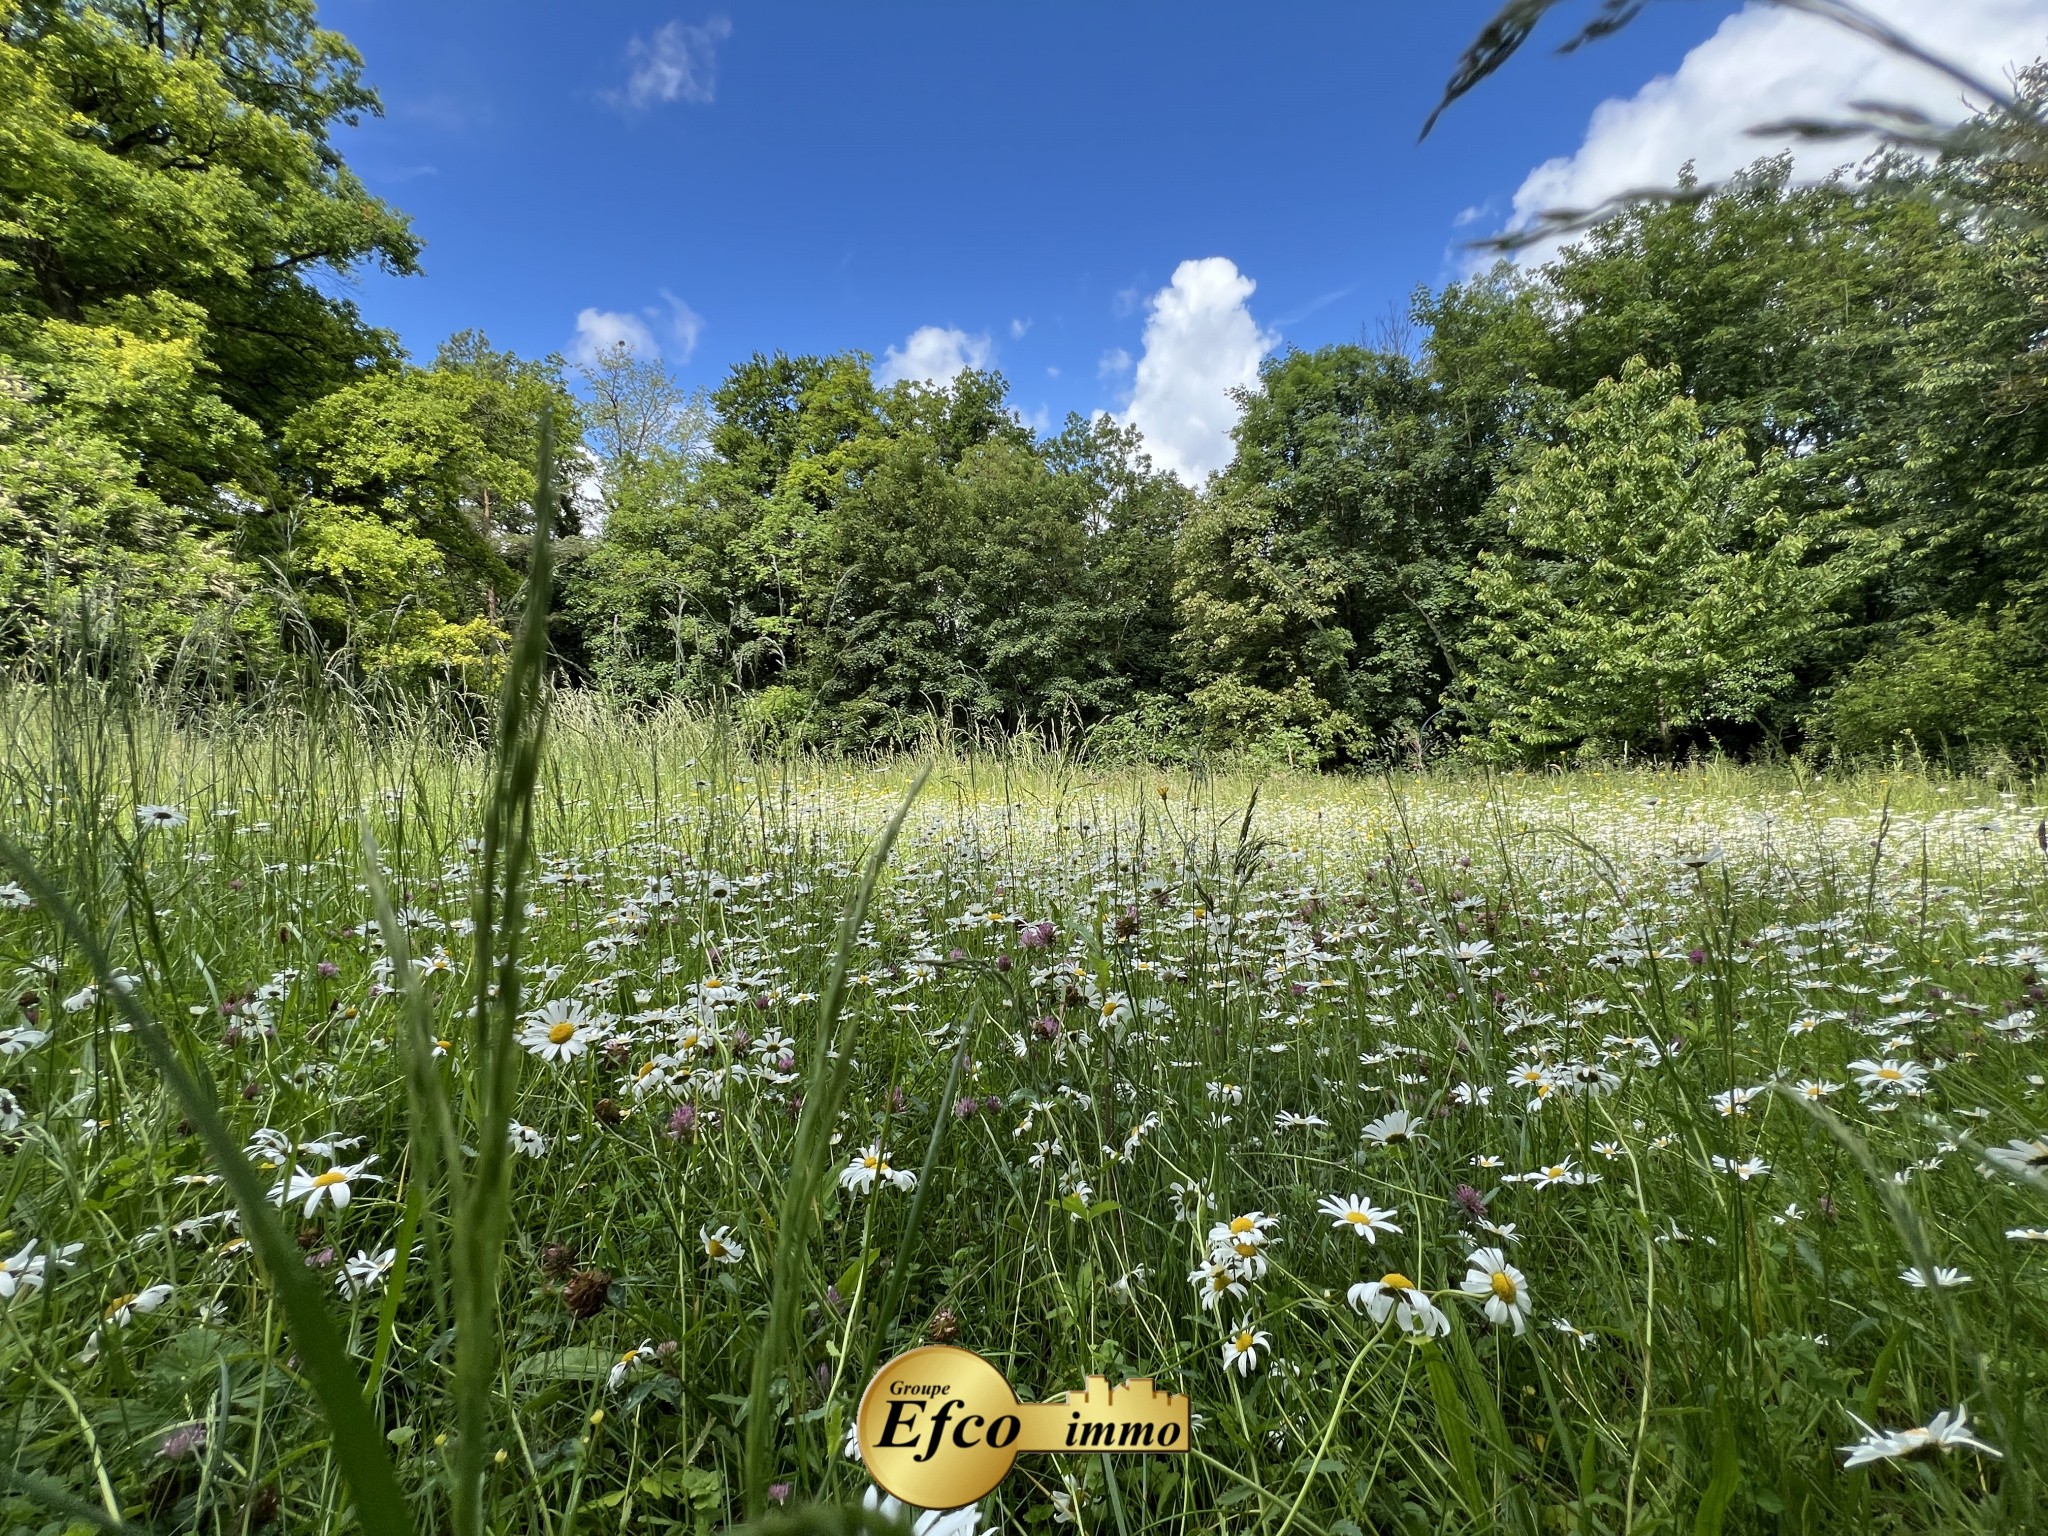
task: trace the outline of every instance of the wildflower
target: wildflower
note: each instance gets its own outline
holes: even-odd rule
[[[1766,1175],[1771,1171],[1769,1163],[1754,1155],[1736,1162],[1715,1154],[1712,1159],[1712,1164],[1717,1171],[1725,1172],[1744,1182]]]
[[[1257,1367],[1259,1349],[1269,1346],[1269,1337],[1265,1332],[1254,1329],[1248,1317],[1241,1317],[1235,1331],[1225,1339],[1221,1349],[1222,1365],[1226,1371],[1235,1369],[1241,1377],[1247,1377]]]
[[[166,805],[149,805],[138,807],[135,814],[139,830],[171,830],[183,825],[187,822],[186,814],[178,807]]]
[[[1283,1111],[1277,1114],[1275,1120],[1275,1129],[1281,1131],[1327,1127],[1328,1121],[1317,1115]]]
[[[1532,1305],[1522,1273],[1509,1263],[1500,1248],[1480,1248],[1468,1255],[1468,1270],[1461,1288],[1467,1294],[1484,1299],[1485,1316],[1496,1324],[1511,1322],[1518,1337],[1525,1332],[1527,1315]]]
[[[1714,1096],[1712,1101],[1719,1113],[1724,1117],[1747,1115],[1749,1106],[1763,1090],[1756,1087],[1735,1087]]]
[[[1397,1109],[1372,1121],[1363,1129],[1363,1140],[1377,1146],[1385,1146],[1424,1139],[1420,1122],[1405,1109]]]
[[[2040,1136],[2028,1139],[2012,1139],[2002,1146],[1986,1148],[1984,1166],[1987,1172],[1997,1169],[2019,1176],[2048,1174],[2048,1136]]]
[[[1841,1084],[1825,1080],[1801,1079],[1794,1086],[1794,1091],[1809,1102],[1817,1102],[1840,1090]]]
[[[0,1028],[0,1059],[17,1056],[46,1042],[50,1037],[48,1031],[22,1026],[6,1028]]]
[[[1268,1264],[1262,1250],[1272,1239],[1272,1231],[1278,1224],[1277,1219],[1257,1210],[1234,1217],[1228,1223],[1216,1223],[1209,1231],[1207,1239],[1211,1260],[1228,1265],[1240,1278],[1256,1280],[1264,1275]]]
[[[609,1371],[607,1381],[608,1391],[617,1392],[623,1386],[635,1364],[643,1357],[653,1352],[653,1342],[650,1338],[638,1346],[623,1353]]]
[[[1354,1309],[1364,1311],[1376,1323],[1384,1323],[1391,1313],[1402,1332],[1421,1337],[1428,1337],[1449,1332],[1450,1318],[1401,1273],[1389,1272],[1376,1281],[1355,1283],[1347,1293],[1347,1300]]]
[[[880,1182],[886,1182],[905,1193],[914,1188],[917,1179],[914,1173],[894,1169],[880,1143],[876,1141],[856,1155],[839,1176],[840,1187],[851,1192],[866,1194],[874,1191]]]
[[[1226,1297],[1242,1301],[1247,1295],[1246,1287],[1230,1265],[1217,1261],[1211,1261],[1190,1272],[1188,1279],[1197,1289],[1199,1303],[1204,1311],[1215,1311]]]
[[[366,1294],[382,1285],[395,1263],[397,1252],[395,1248],[388,1248],[374,1255],[360,1249],[350,1258],[345,1261],[341,1272],[337,1277],[337,1286],[343,1296],[350,1299]]]
[[[1972,1277],[1956,1268],[1936,1265],[1930,1275],[1918,1267],[1909,1267],[1900,1272],[1900,1279],[1914,1288],[1956,1288],[1971,1283]]]
[[[1558,1185],[1581,1185],[1600,1182],[1601,1175],[1586,1173],[1575,1168],[1570,1157],[1559,1164],[1547,1166],[1521,1176],[1521,1181],[1539,1190],[1546,1189]]]
[[[512,1153],[533,1158],[544,1157],[549,1149],[549,1141],[540,1131],[513,1120],[507,1125],[508,1143]]]
[[[2006,1230],[2006,1237],[2011,1241],[2048,1242],[2048,1229],[2038,1228],[2015,1228]]]
[[[0,1262],[0,1300],[11,1300],[21,1291],[41,1289],[49,1271],[70,1266],[83,1247],[82,1243],[73,1243],[42,1253],[37,1253],[38,1241],[31,1239],[21,1250]]]
[[[131,1293],[116,1298],[105,1307],[103,1321],[124,1328],[136,1314],[149,1314],[159,1309],[173,1295],[174,1287],[167,1283],[156,1283],[137,1293]]]
[[[364,1171],[377,1159],[373,1156],[357,1164],[336,1166],[317,1174],[310,1174],[302,1168],[295,1168],[290,1178],[272,1189],[271,1196],[282,1205],[303,1201],[304,1216],[312,1217],[323,1202],[329,1203],[337,1210],[345,1209],[352,1199],[352,1181],[375,1182],[381,1177]]]
[[[745,1248],[733,1235],[730,1225],[723,1225],[714,1232],[700,1226],[699,1233],[700,1242],[707,1258],[715,1262],[730,1265],[739,1263],[745,1256]]]
[[[1845,1469],[1889,1459],[1903,1458],[1924,1451],[1951,1451],[1967,1449],[1998,1458],[2003,1453],[1969,1435],[1966,1407],[1959,1404],[1956,1410],[1937,1413],[1927,1425],[1894,1431],[1877,1431],[1859,1418],[1849,1415],[1864,1435],[1855,1443],[1839,1448],[1846,1454]]]
[[[1589,1350],[1595,1348],[1600,1342],[1597,1335],[1580,1329],[1565,1318],[1553,1318],[1551,1326],[1556,1331],[1570,1335],[1581,1350]]]
[[[1319,1211],[1332,1218],[1332,1228],[1342,1229],[1347,1227],[1362,1239],[1375,1243],[1380,1230],[1398,1233],[1404,1230],[1391,1219],[1397,1212],[1377,1208],[1363,1195],[1353,1195],[1345,1198],[1326,1197],[1319,1202]]]
[[[884,1521],[907,1526],[912,1536],[981,1536],[978,1507],[972,1504],[953,1510],[914,1510],[871,1486],[862,1495],[863,1508],[876,1512]]]
[[[0,910],[27,910],[33,907],[33,898],[17,883],[10,881],[0,884]]]
[[[586,1052],[600,1031],[598,1022],[577,999],[559,999],[549,1002],[528,1019],[519,1036],[519,1044],[530,1053],[550,1062],[565,1062]]]
[[[1881,1062],[1865,1059],[1849,1062],[1849,1070],[1857,1076],[1859,1087],[1872,1092],[1917,1095],[1925,1090],[1927,1083],[1927,1069],[1919,1064],[1887,1058]]]
[[[606,1305],[614,1278],[610,1272],[599,1268],[585,1268],[577,1271],[570,1276],[562,1292],[563,1303],[572,1316],[580,1320],[588,1320]]]

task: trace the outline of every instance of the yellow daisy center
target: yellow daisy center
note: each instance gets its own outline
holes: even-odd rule
[[[1252,1347],[1254,1342],[1253,1335],[1248,1332],[1241,1332],[1235,1335],[1233,1342],[1236,1350],[1240,1353],[1248,1352]]]
[[[1241,1216],[1233,1219],[1230,1225],[1230,1229],[1233,1234],[1242,1234],[1252,1231],[1256,1224],[1249,1218]]]
[[[1362,1211],[1354,1210],[1346,1213],[1345,1219],[1354,1225],[1369,1226],[1372,1220],[1371,1215]]]
[[[547,1037],[551,1044],[559,1045],[567,1042],[573,1038],[576,1032],[576,1028],[574,1024],[566,1022],[556,1024],[549,1029]]]
[[[1415,1289],[1413,1282],[1406,1276],[1398,1272],[1391,1272],[1384,1275],[1380,1283],[1387,1290],[1407,1291]]]
[[[1518,1293],[1515,1281],[1503,1270],[1492,1273],[1489,1284],[1493,1295],[1505,1303],[1514,1304]]]
[[[328,1187],[346,1182],[347,1175],[339,1170],[329,1170],[319,1174],[313,1178],[312,1182],[315,1187]]]
[[[1881,1079],[1890,1080],[1899,1080],[1904,1074],[1899,1069],[1887,1066],[1879,1069],[1876,1075]]]

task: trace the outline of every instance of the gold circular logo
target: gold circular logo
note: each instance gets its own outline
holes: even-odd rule
[[[856,1420],[858,1442],[867,1471],[877,1485],[906,1504],[923,1509],[951,1509],[973,1503],[992,1491],[1010,1470],[1019,1449],[1022,1420],[1014,1393],[1000,1371],[978,1355],[948,1345],[915,1348],[889,1362],[876,1373],[861,1399]]]

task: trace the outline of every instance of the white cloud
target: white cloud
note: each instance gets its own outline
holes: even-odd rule
[[[1106,379],[1119,377],[1130,372],[1133,366],[1133,359],[1128,351],[1120,346],[1104,351],[1098,362],[1098,379]]]
[[[667,325],[675,344],[674,358],[679,363],[687,363],[693,354],[704,327],[704,319],[686,303],[664,287],[659,293],[669,307]]]
[[[641,357],[657,357],[661,352],[649,327],[640,316],[630,313],[606,311],[590,307],[579,311],[574,335],[567,350],[568,360],[580,366],[591,367],[602,353],[622,343]]]
[[[1169,285],[1152,296],[1131,401],[1121,420],[1138,428],[1155,463],[1191,484],[1228,463],[1231,455],[1230,431],[1239,413],[1231,391],[1257,386],[1259,361],[1278,344],[1279,336],[1260,330],[1246,304],[1257,285],[1225,257],[1180,262]]]
[[[706,322],[689,305],[665,287],[659,290],[667,309],[650,306],[637,313],[586,308],[578,313],[575,332],[566,350],[569,361],[580,366],[591,366],[600,354],[621,343],[643,358],[671,357],[678,365],[690,361]],[[665,348],[659,336],[667,337],[669,345]]]
[[[729,18],[717,14],[698,26],[687,26],[679,21],[669,22],[645,38],[635,37],[627,50],[633,64],[624,90],[607,93],[613,102],[638,111],[656,103],[686,102],[707,105],[715,97],[717,45],[730,36],[733,28]]]
[[[1021,339],[1029,332],[1034,320],[1028,318],[1012,318],[1009,328],[1012,339]]]
[[[1532,170],[1515,195],[1510,228],[1524,227],[1545,209],[1588,208],[1635,188],[1671,186],[1684,163],[1693,161],[1701,180],[1717,180],[1761,157],[1791,149],[1801,179],[1820,179],[1837,166],[1860,159],[1874,146],[1868,142],[1799,143],[1787,135],[1750,135],[1751,127],[1797,118],[1841,118],[1856,101],[1912,105],[1940,121],[1958,121],[1971,109],[1954,81],[1807,14],[1753,0],[1683,59],[1676,73],[1655,78],[1629,99],[1608,99],[1595,110],[1579,150]],[[1867,9],[1939,55],[1995,84],[2048,49],[2048,0],[1866,0]],[[1556,247],[1533,247],[1523,259],[1543,259]]]
[[[912,333],[901,349],[890,346],[875,376],[884,387],[907,379],[934,384],[945,384],[964,369],[981,369],[987,366],[993,353],[988,334],[972,335],[958,329],[924,325]]]

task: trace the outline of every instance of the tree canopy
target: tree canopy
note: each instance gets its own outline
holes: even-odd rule
[[[704,392],[685,388],[658,358],[619,346],[580,365],[505,353],[471,330],[416,363],[331,280],[370,267],[412,273],[420,247],[404,215],[368,193],[338,152],[337,130],[379,110],[360,58],[303,0],[0,0],[0,658],[40,666],[67,635],[118,630],[128,663],[160,671],[199,641],[233,658],[240,687],[308,652],[331,674],[469,685],[497,665],[526,541],[542,530],[563,543],[553,638],[561,678],[627,702],[727,710],[770,737],[850,750],[907,743],[927,731],[1036,732],[1150,756],[1253,750],[1331,764],[1452,748],[1500,755],[1923,746],[2033,753],[2048,745],[2029,679],[2048,670],[2047,178],[2010,132],[1955,135],[1942,159],[1882,158],[1816,186],[1770,159],[1708,193],[1621,209],[1542,265],[1509,265],[1414,296],[1415,345],[1337,344],[1270,357],[1240,404],[1230,465],[1198,487],[1155,470],[1137,433],[1108,416],[1032,431],[993,371],[883,386],[863,354],[753,355]],[[543,416],[566,444],[572,496],[538,509],[531,475]],[[2048,79],[2033,70],[2011,111],[2039,113]]]

